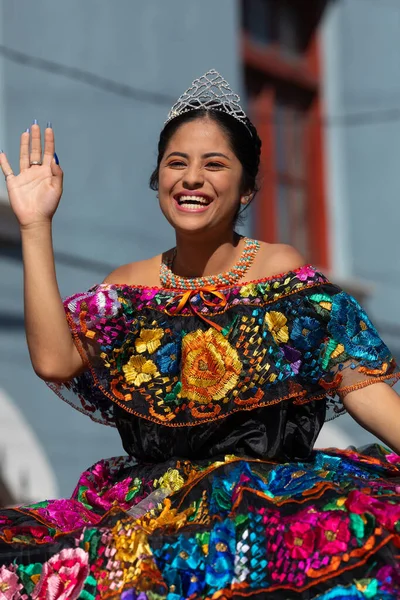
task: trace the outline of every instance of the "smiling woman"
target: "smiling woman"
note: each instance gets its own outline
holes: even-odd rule
[[[151,189],[158,189],[164,182],[162,171],[168,160],[171,167],[186,171],[185,175],[181,174],[181,191],[176,191],[174,197],[184,209],[192,212],[200,198],[204,198],[207,206],[217,198],[224,204],[224,208],[233,211],[231,217],[234,224],[238,221],[239,215],[250,203],[257,190],[256,180],[260,159],[261,141],[249,120],[246,128],[226,113],[199,108],[185,113],[168,122],[160,137],[158,162],[157,167],[151,177],[150,182]],[[229,178],[232,189],[230,196],[228,190],[213,190],[213,183],[224,185],[224,180]],[[192,154],[178,149],[178,145],[187,144],[189,151],[191,142]],[[210,188],[208,193],[203,178],[213,172],[217,175],[209,177],[208,184]],[[224,191],[231,203],[227,206],[227,199],[221,196]],[[198,172],[196,173],[196,159]],[[185,198],[184,204],[181,196]]]
[[[158,190],[161,210],[176,232],[176,247],[146,261],[123,265],[93,287],[61,301],[54,270],[50,223],[61,196],[62,171],[53,159],[54,135],[47,127],[43,158],[38,125],[21,139],[21,173],[15,176],[3,153],[0,157],[14,211],[21,225],[25,270],[25,309],[29,349],[34,369],[57,395],[94,420],[118,428],[127,455],[101,461],[83,473],[72,496],[0,512],[0,590],[10,599],[106,598],[123,600],[252,598],[336,600],[361,598],[393,600],[400,597],[399,551],[400,545],[400,457],[386,447],[313,450],[324,421],[338,416],[347,410],[395,451],[400,452],[400,400],[391,387],[400,377],[396,362],[360,305],[288,246],[244,238],[235,232],[237,217],[256,194],[260,151],[260,139],[225,80],[213,70],[191,84],[171,111],[160,136],[157,166],[151,178],[151,187]]]

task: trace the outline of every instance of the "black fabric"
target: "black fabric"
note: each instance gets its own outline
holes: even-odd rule
[[[172,429],[131,415],[117,405],[114,408],[115,421],[125,450],[128,454],[142,461],[157,462],[173,457],[193,459],[209,458],[226,454],[234,454],[259,458],[279,460],[303,460],[308,458],[325,419],[325,400],[317,401],[302,405],[293,405],[292,399],[271,406],[236,413],[222,420],[186,428],[178,428]]]

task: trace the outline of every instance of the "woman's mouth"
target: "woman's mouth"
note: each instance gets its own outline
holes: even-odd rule
[[[183,195],[181,194],[174,197],[174,200],[178,209],[178,210],[186,212],[204,212],[212,202],[213,200],[207,196],[199,195]]]

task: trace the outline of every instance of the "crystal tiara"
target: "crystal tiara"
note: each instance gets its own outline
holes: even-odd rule
[[[252,133],[247,125],[247,117],[240,104],[240,97],[232,91],[228,83],[215,69],[211,69],[199,78],[194,80],[188,90],[186,90],[172,107],[164,124],[165,125],[175,118],[189,111],[202,109],[207,110],[220,111],[230,115],[243,124],[252,135]]]

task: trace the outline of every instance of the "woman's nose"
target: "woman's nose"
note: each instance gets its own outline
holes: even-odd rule
[[[204,178],[202,172],[198,169],[193,167],[186,170],[184,175],[183,182],[183,186],[187,189],[196,189],[202,186],[204,182]]]

